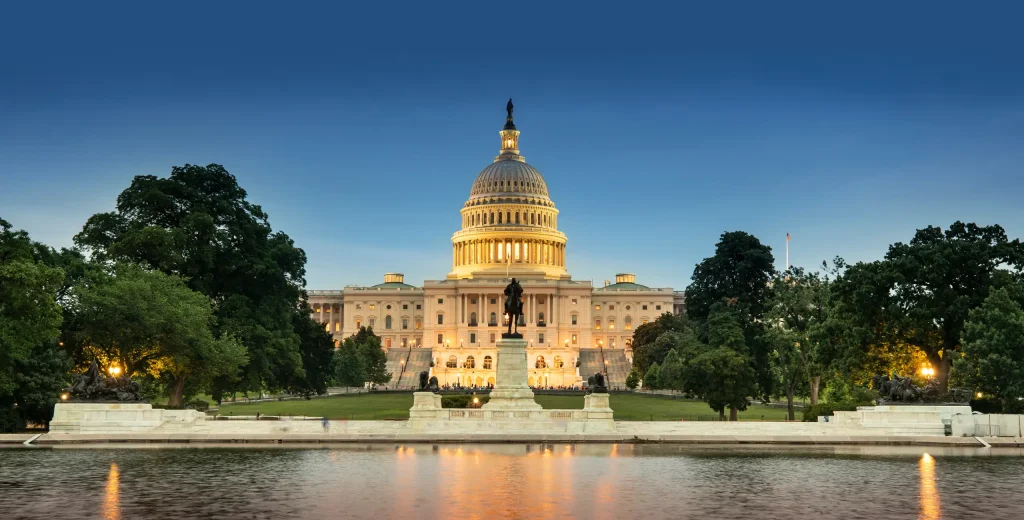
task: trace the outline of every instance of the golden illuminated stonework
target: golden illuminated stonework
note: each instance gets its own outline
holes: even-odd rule
[[[461,210],[462,226],[452,237],[453,251],[453,268],[447,279],[490,278],[505,278],[512,276],[521,278],[566,279],[571,278],[565,267],[566,236],[557,229],[558,211],[549,196],[547,185],[541,173],[526,162],[518,147],[520,132],[515,128],[510,111],[505,127],[500,131],[501,147],[499,155],[477,177],[472,186],[469,199]]]

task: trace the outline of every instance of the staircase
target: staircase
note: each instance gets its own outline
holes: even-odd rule
[[[410,349],[402,349],[407,355],[404,371],[399,366],[399,370],[393,373],[393,381],[396,381],[398,388],[408,388],[417,389],[419,386],[419,374],[424,371],[431,371],[430,364],[432,357],[432,349],[428,348],[414,348]]]
[[[624,349],[603,349],[604,361],[607,361],[607,387],[615,389],[625,389],[625,381],[631,369],[631,365],[627,360]]]
[[[387,385],[393,388],[397,386],[400,375],[403,371],[402,361],[407,361],[411,348],[392,347],[386,351],[386,371],[392,375],[392,379]]]
[[[579,373],[584,383],[593,375],[604,370],[600,349],[579,348]]]

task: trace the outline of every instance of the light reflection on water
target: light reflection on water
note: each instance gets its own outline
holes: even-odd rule
[[[1016,518],[1024,504],[1019,487],[1024,478],[1022,450],[970,450],[872,447],[771,449],[767,447],[640,445],[366,445],[313,449],[279,447],[155,449],[0,449],[0,518],[82,517],[124,519],[145,517],[176,518],[594,518],[828,518]]]

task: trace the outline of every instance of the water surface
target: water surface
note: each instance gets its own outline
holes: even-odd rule
[[[176,448],[172,447],[40,449],[0,449],[0,518],[274,518],[582,518],[605,519],[658,518],[848,518],[853,519],[1024,518],[1024,450],[849,447],[845,448],[790,448],[639,445],[366,445],[315,449],[271,448]]]

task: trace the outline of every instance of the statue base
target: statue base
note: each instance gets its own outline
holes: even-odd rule
[[[440,417],[442,410],[442,399],[441,395],[427,391],[414,392],[414,403],[410,411],[410,420],[433,419]]]
[[[502,339],[522,339],[523,335],[521,333],[515,332],[517,333],[502,333],[501,336]]]
[[[528,383],[527,342],[520,338],[511,338],[504,335],[497,343],[496,380],[494,389],[490,392],[490,400],[481,408],[492,409],[540,410],[542,407],[535,401],[533,392]]]

